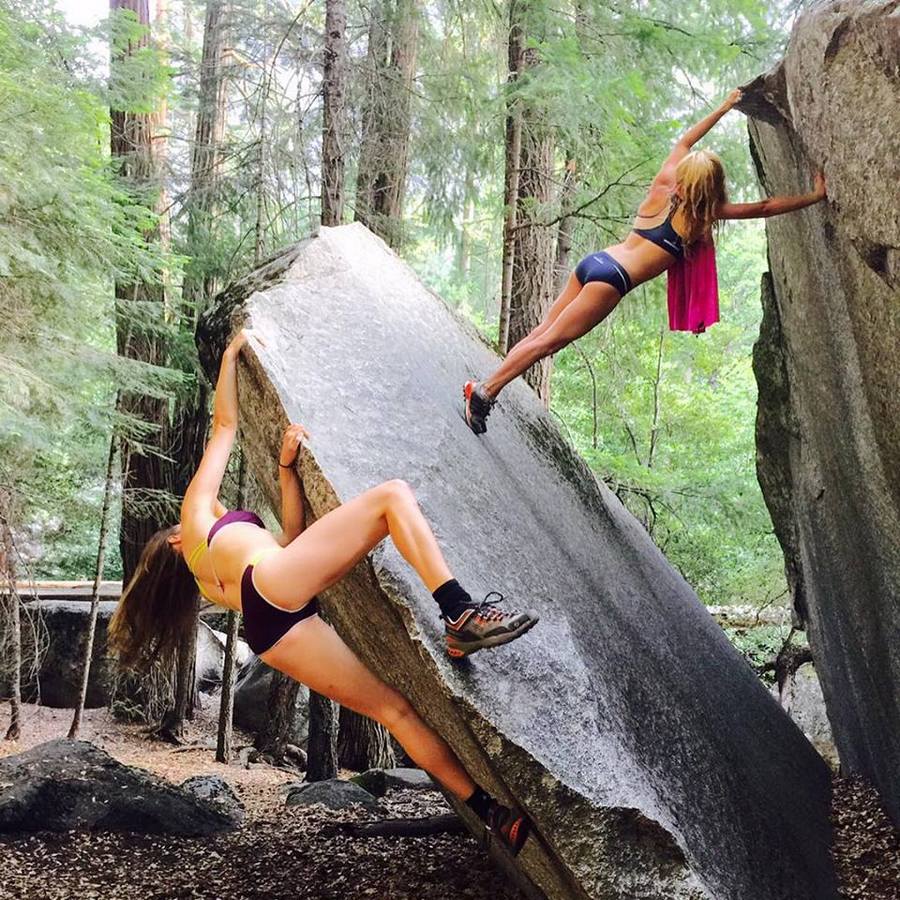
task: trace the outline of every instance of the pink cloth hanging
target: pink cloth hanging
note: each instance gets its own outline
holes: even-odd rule
[[[695,243],[685,255],[667,270],[667,283],[669,323],[670,330],[688,331],[699,334],[718,321],[719,317],[717,274],[714,242],[710,240]]]

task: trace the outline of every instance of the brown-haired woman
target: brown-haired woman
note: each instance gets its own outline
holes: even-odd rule
[[[417,763],[449,791],[467,803],[515,854],[521,849],[531,826],[523,812],[505,807],[476,785],[446,742],[420,718],[406,698],[375,676],[354,654],[331,626],[318,616],[315,597],[345,575],[361,559],[388,535],[436,598],[447,630],[448,652],[456,657],[514,640],[537,622],[535,615],[500,610],[493,601],[474,603],[453,577],[410,488],[400,480],[385,482],[330,512],[305,529],[302,487],[294,467],[306,430],[294,424],[285,431],[279,464],[282,499],[282,531],[278,536],[267,531],[258,517],[244,510],[227,511],[217,497],[237,431],[238,411],[236,368],[238,356],[249,336],[242,330],[223,353],[217,386],[211,435],[200,464],[183,498],[180,524],[157,533],[145,546],[135,574],[124,592],[109,629],[110,646],[124,665],[138,667],[174,649],[195,608],[196,589],[218,605],[242,612],[247,643],[264,662],[335,701],[384,725]]]
[[[466,422],[477,435],[486,432],[486,418],[502,389],[536,362],[556,352],[586,334],[606,318],[628,291],[670,269],[701,245],[711,247],[713,225],[723,220],[768,217],[800,209],[826,198],[824,177],[816,173],[813,192],[791,197],[776,197],[753,203],[728,203],[724,169],[716,153],[690,150],[741,98],[741,90],[734,90],[717,110],[689,129],[671,151],[639,207],[633,228],[623,242],[587,256],[579,263],[543,321],[511,350],[499,368],[483,382],[469,381],[464,387]]]

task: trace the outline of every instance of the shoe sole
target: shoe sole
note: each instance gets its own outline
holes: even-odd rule
[[[452,659],[461,659],[481,649],[499,646],[509,642],[523,635],[539,622],[539,618],[533,618],[514,631],[490,636],[479,640],[467,642],[460,642],[450,634],[446,635],[447,653]]]
[[[486,433],[486,424],[477,427],[471,420],[469,410],[470,385],[474,385],[474,382],[468,382],[463,386],[464,412],[464,418],[469,428],[474,434],[479,435]]]

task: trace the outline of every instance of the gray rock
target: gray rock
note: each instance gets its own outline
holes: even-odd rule
[[[900,20],[895,2],[817,3],[799,17],[783,64],[750,87],[747,98],[753,154],[767,194],[807,192],[812,169],[824,168],[830,200],[802,211],[767,220],[770,270],[763,283],[764,320],[753,360],[759,386],[757,433],[759,478],[783,550],[795,607],[807,630],[843,769],[866,777],[878,787],[895,822],[900,824],[900,442],[900,70]]]
[[[214,805],[199,799],[146,771],[121,764],[104,751],[88,742],[59,739],[42,744],[23,753],[0,759],[0,832],[91,830],[187,835],[207,835],[234,828],[234,821]]]
[[[74,600],[43,600],[27,604],[30,611],[38,612],[45,628],[47,641],[46,651],[41,659],[37,682],[23,684],[23,694],[43,705],[56,708],[75,708],[80,693],[91,606],[89,602]],[[109,621],[117,605],[116,601],[100,601],[86,701],[86,708],[98,708],[108,705],[111,685],[111,667],[106,652],[106,634]]]
[[[357,784],[338,779],[331,779],[322,781],[293,785],[289,787],[285,803],[289,806],[307,806],[322,804],[331,809],[340,810],[356,805],[361,805],[369,811],[383,813],[384,809],[377,801],[375,797]]]
[[[779,699],[783,707],[834,771],[839,771],[840,762],[827,716],[824,698],[814,665],[807,663],[799,668],[785,685]],[[777,694],[777,686],[772,689]]]
[[[241,824],[244,818],[244,807],[232,788],[223,778],[217,775],[197,775],[186,779],[180,786],[183,791],[216,808],[236,826]]]
[[[260,731],[267,715],[268,699],[271,684],[272,670],[255,655],[251,655],[247,663],[240,669],[235,686],[233,722],[241,728],[254,734]],[[297,711],[291,743],[301,746],[305,744],[308,738],[308,701],[309,695],[308,688],[301,686],[297,700]]]
[[[521,805],[536,822],[538,837],[529,841],[515,863],[547,897],[728,898],[823,900],[837,896],[829,855],[829,774],[826,765],[758,680],[693,593],[640,526],[573,451],[529,388],[517,381],[504,394],[482,439],[468,431],[457,408],[464,379],[495,368],[499,360],[388,248],[359,224],[323,230],[222,296],[201,325],[202,352],[212,374],[234,312],[261,337],[243,354],[239,372],[243,446],[271,505],[279,501],[273,462],[287,421],[303,422],[313,436],[300,466],[309,503],[316,518],[383,480],[399,476],[412,485],[458,579],[478,596],[496,588],[541,614],[541,624],[516,642],[456,664],[447,658],[435,601],[389,541],[319,598],[331,622],[360,658],[387,682],[398,686],[488,791]],[[454,806],[476,835],[483,830],[469,810],[454,798]]]
[[[358,785],[376,797],[383,797],[390,789],[411,790],[438,790],[438,787],[425,770],[408,767],[395,767],[388,769],[370,769],[351,777],[350,781]]]
[[[208,692],[221,685],[225,654],[224,640],[220,640],[217,633],[202,621],[198,621],[196,660],[196,673],[197,689],[204,692]]]

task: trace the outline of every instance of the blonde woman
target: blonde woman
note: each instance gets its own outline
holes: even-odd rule
[[[715,289],[715,266],[711,251],[713,225],[722,220],[773,216],[807,207],[826,198],[823,174],[816,174],[814,190],[808,194],[737,204],[727,202],[724,168],[714,152],[691,149],[741,98],[740,90],[734,90],[719,108],[688,130],[671,151],[639,207],[633,228],[623,242],[589,255],[579,263],[543,321],[511,350],[499,368],[482,382],[468,381],[464,388],[466,422],[476,434],[486,432],[486,418],[503,387],[535,363],[565,347],[601,323],[630,290],[670,269],[678,270],[694,256],[694,277],[670,279],[670,327],[699,331],[717,319],[717,293]],[[715,296],[700,297],[700,305],[712,306],[705,319],[672,308],[680,302],[677,291],[695,291],[699,288]],[[689,327],[680,323],[690,320]]]
[[[499,803],[473,781],[447,743],[422,720],[406,698],[371,672],[318,613],[316,596],[338,580],[388,535],[434,596],[446,625],[448,654],[458,657],[514,640],[537,623],[537,616],[500,609],[488,598],[476,604],[453,577],[411,489],[402,480],[389,481],[368,490],[305,527],[302,485],[296,472],[296,460],[306,431],[293,424],[285,432],[278,462],[282,499],[281,533],[271,534],[254,512],[225,509],[217,497],[236,435],[238,422],[237,358],[248,337],[241,331],[224,352],[217,383],[211,435],[200,464],[184,495],[180,524],[161,530],[149,540],[109,626],[109,645],[124,667],[143,668],[156,657],[171,655],[195,613],[196,591],[220,606],[242,613],[247,644],[265,663],[343,705],[383,724],[415,761],[449,791],[466,803],[515,855],[521,848],[532,826],[526,816]]]

